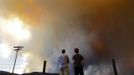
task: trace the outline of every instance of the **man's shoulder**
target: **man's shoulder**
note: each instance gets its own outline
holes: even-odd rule
[[[75,54],[74,57],[82,57],[82,58],[84,57],[80,54]]]
[[[80,54],[78,55],[82,56],[84,55]]]
[[[69,56],[65,54],[64,56],[67,57]]]
[[[64,54],[64,56],[69,56],[66,54]]]
[[[64,57],[63,56],[63,55],[59,55],[58,58]]]
[[[72,58],[75,58],[79,56],[76,54],[72,56],[74,57]]]
[[[80,54],[76,54],[73,56],[82,56]]]

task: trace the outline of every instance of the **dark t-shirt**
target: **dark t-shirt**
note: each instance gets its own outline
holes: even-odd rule
[[[79,67],[83,66],[82,61],[84,60],[83,56],[79,54],[75,54],[72,59],[74,60],[74,65],[75,67]]]

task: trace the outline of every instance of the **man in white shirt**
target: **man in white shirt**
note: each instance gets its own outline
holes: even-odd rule
[[[62,49],[62,54],[58,57],[58,61],[60,70],[60,75],[69,75],[69,59],[68,55],[65,54],[66,51],[64,50],[66,49]]]

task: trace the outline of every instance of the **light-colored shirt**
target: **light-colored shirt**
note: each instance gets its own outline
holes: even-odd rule
[[[62,68],[66,67],[67,66],[69,62],[69,57],[65,54],[63,54],[59,56],[58,59],[59,67]]]

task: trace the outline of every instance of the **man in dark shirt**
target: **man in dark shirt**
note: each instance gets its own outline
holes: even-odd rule
[[[72,59],[74,60],[73,64],[75,73],[75,75],[80,75],[78,74],[83,75],[84,75],[83,69],[84,63],[83,59],[84,60],[83,56],[79,54],[79,49],[77,48],[75,48],[74,51],[76,53],[73,57]]]

